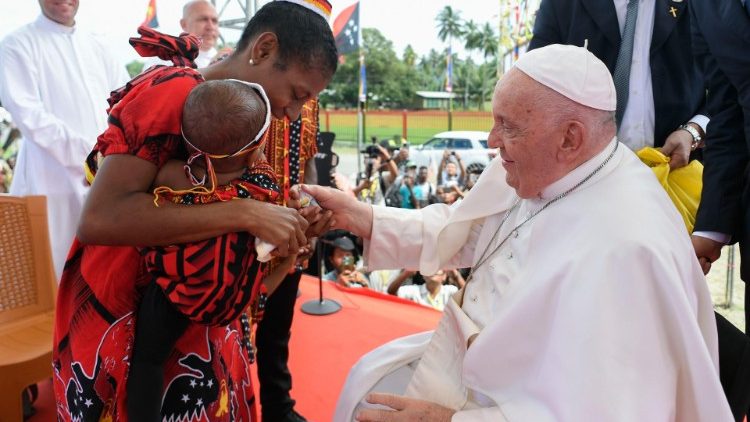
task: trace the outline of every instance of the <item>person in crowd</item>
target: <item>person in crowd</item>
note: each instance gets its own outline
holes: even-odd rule
[[[420,166],[418,169],[414,187],[413,188],[414,195],[417,201],[418,207],[416,208],[423,208],[436,200],[436,189],[433,184],[429,182],[428,178],[429,172],[427,166]]]
[[[171,158],[188,159],[182,145],[180,118],[187,94],[205,80],[236,79],[260,84],[266,90],[274,117],[296,120],[304,103],[315,97],[328,84],[338,65],[335,44],[325,15],[331,12],[327,2],[301,2],[275,1],[262,6],[247,24],[232,56],[197,72],[192,61],[198,54],[198,39],[191,35],[170,37],[141,26],[141,38],[130,40],[140,53],[172,60],[177,66],[152,68],[112,95],[109,124],[86,163],[94,179],[83,212],[77,238],[72,246],[58,292],[53,354],[54,386],[60,420],[124,419],[126,411],[125,379],[136,319],[132,316],[149,279],[144,260],[136,248],[194,242],[230,233],[246,232],[277,246],[276,254],[281,257],[297,254],[308,239],[327,228],[326,215],[314,211],[302,216],[297,210],[250,199],[211,203],[200,206],[166,203],[156,209],[150,192],[159,169]],[[189,411],[204,415],[209,421],[256,420],[248,353],[242,345],[242,323],[235,321],[227,327],[209,327],[190,322],[164,364],[165,393],[161,408],[162,418],[175,419]]]
[[[405,173],[410,162],[409,158],[410,156],[410,151],[408,141],[400,135],[394,135],[392,147],[393,147],[394,159],[401,173]]]
[[[399,190],[402,199],[401,208],[410,209],[416,209],[420,208],[416,195],[414,191],[415,187],[415,180],[412,174],[414,172],[408,172],[402,176]],[[413,170],[414,167],[410,168]]]
[[[261,303],[275,291],[296,261],[296,253],[285,258],[270,270],[268,263],[259,262],[261,257],[257,255],[255,238],[247,233],[232,233],[204,241],[161,247],[151,247],[143,249],[147,269],[152,278],[139,304],[132,357],[127,382],[128,419],[142,421],[160,421],[161,399],[164,393],[163,364],[190,321],[208,325],[226,326],[242,316],[251,330],[262,312]],[[162,167],[155,179],[155,201],[169,201],[180,204],[203,204],[246,197],[261,201],[275,202],[280,192],[271,168],[263,157],[262,149],[264,136],[270,123],[270,103],[261,86],[241,81],[207,81],[192,89],[185,102],[182,117],[182,125],[186,146],[191,155],[187,162],[172,159]],[[248,333],[244,333],[243,341],[249,353],[255,352]],[[244,311],[248,306],[254,307],[249,318]],[[226,245],[234,245],[228,254]],[[199,266],[193,265],[199,260],[204,264]],[[203,177],[197,182],[197,173]]]
[[[712,117],[707,130],[704,155],[703,189],[692,239],[696,255],[706,273],[720,256],[722,247],[727,243],[738,241],[740,246],[740,276],[745,282],[745,333],[750,332],[750,293],[747,282],[750,278],[750,211],[747,194],[750,185],[746,171],[750,158],[750,62],[750,2],[735,0],[716,0],[689,4],[693,28],[693,51],[707,81],[707,108]],[[733,325],[717,315],[719,334],[720,369],[723,384],[736,421],[743,421],[750,407],[750,364],[747,352],[750,348],[747,336],[738,336]]]
[[[446,305],[445,315],[406,390],[406,396],[370,393],[367,402],[385,405],[387,409],[361,409],[356,416],[358,421],[580,420],[728,421],[733,419],[719,380],[716,325],[709,291],[679,214],[649,169],[615,137],[616,94],[613,80],[605,64],[584,48],[567,45],[550,45],[524,54],[498,82],[493,97],[493,124],[488,143],[500,153],[464,200],[454,207],[434,205],[421,210],[390,209],[359,203],[334,190],[313,186],[304,187],[324,208],[334,210],[335,224],[367,239],[365,254],[369,267],[414,268],[429,274],[442,268],[473,267],[464,289]],[[363,392],[345,391],[341,400],[358,400]],[[398,360],[403,356],[395,350],[378,354]]]
[[[543,0],[537,13],[529,50],[556,43],[584,46],[604,62],[613,76],[617,92],[617,107],[616,118],[618,139],[634,151],[647,147],[657,147],[670,158],[670,168],[679,168],[688,164],[691,152],[701,146],[708,122],[705,109],[705,91],[701,75],[691,56],[690,19],[687,2],[677,1],[662,4],[659,0],[606,0],[590,3],[586,0]]]
[[[260,395],[262,420],[270,422],[300,422],[306,420],[294,409],[296,402],[291,398],[292,376],[288,366],[289,346],[292,324],[300,279],[304,265],[298,265],[287,276],[274,294],[268,298],[263,318],[258,325],[256,340],[258,345],[258,374],[260,385]],[[318,184],[318,177],[314,157],[317,152],[317,143],[319,132],[319,121],[318,116],[319,104],[316,97],[307,101],[303,106],[299,117],[295,120],[274,118],[269,129],[270,134],[265,149],[265,154],[278,178],[281,190],[281,205],[287,205],[291,187],[299,183]]]
[[[434,274],[427,276],[423,276],[424,283],[418,284],[404,285],[404,281],[416,273],[413,271],[402,271],[400,275],[388,286],[388,293],[442,311],[450,298],[465,284],[461,275],[456,269],[444,270],[441,269]],[[448,277],[450,273],[458,285],[447,283]]]
[[[350,237],[343,236],[333,239],[330,250],[329,259],[334,268],[323,276],[323,280],[333,281],[344,287],[368,287],[369,285],[366,275],[357,269],[358,256],[356,254],[356,248]]]
[[[451,205],[457,201],[461,196],[461,190],[458,185],[454,185],[450,188],[443,186],[438,186],[436,189],[436,193],[437,201],[447,205]]]
[[[56,277],[61,277],[67,253],[74,236],[87,191],[83,163],[98,135],[107,127],[106,100],[112,90],[126,82],[128,78],[125,66],[114,59],[109,49],[94,36],[78,26],[75,20],[79,5],[78,0],[66,1],[40,0],[41,13],[36,20],[7,35],[0,45],[0,100],[23,135],[10,189],[11,195],[47,195],[49,233]]]
[[[378,144],[368,145],[363,152],[364,156],[365,171],[358,178],[357,186],[353,190],[354,195],[362,202],[377,205],[386,205],[386,194],[396,180],[399,174],[398,169],[388,149]],[[394,206],[400,206],[400,200],[399,204]]]
[[[455,151],[445,150],[438,169],[438,178],[437,185],[452,189],[455,185],[456,186],[462,189],[465,185],[466,170],[464,166],[459,153]]]
[[[199,49],[199,53],[194,62],[199,69],[208,66],[212,60],[218,53],[216,46],[219,35],[218,14],[213,4],[206,0],[192,0],[185,3],[180,21],[180,25],[183,31],[197,36],[201,41]]]
[[[475,163],[467,166],[467,174],[468,176],[466,180],[466,185],[464,193],[469,190],[475,185],[482,173],[485,167],[480,164]]]

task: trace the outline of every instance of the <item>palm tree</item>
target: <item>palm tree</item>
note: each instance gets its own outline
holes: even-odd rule
[[[451,6],[446,6],[438,15],[436,19],[438,31],[438,36],[441,41],[445,41],[448,40],[449,47],[452,47],[452,40],[455,38],[460,38],[463,34],[463,26],[459,11],[455,11]]]
[[[465,42],[465,46],[466,50],[472,51],[482,48],[480,47],[482,40],[482,34],[478,26],[473,20],[469,20],[469,21],[465,23],[462,30]]]
[[[405,48],[403,54],[403,62],[409,67],[414,67],[418,58],[416,53],[410,44],[408,44]]]
[[[498,51],[498,36],[493,27],[492,27],[489,22],[484,24],[481,31],[480,40],[478,44],[477,49],[482,52],[485,59],[492,57],[497,55]]]

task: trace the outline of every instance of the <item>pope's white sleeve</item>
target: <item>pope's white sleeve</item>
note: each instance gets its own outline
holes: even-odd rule
[[[458,411],[452,416],[451,422],[502,422],[507,421],[507,419],[499,407],[493,407],[482,408]]]
[[[425,208],[417,210],[373,206],[373,225],[371,239],[365,242],[365,262],[368,270],[385,269],[405,269],[420,270],[426,267],[439,269],[456,268],[463,268],[471,266],[474,253],[475,234],[480,231],[473,226],[482,227],[474,223],[468,240],[454,255],[441,262],[437,254],[423,253],[423,245],[431,245],[430,251],[441,246],[436,244],[438,235],[445,225],[455,208],[442,204],[434,204]]]
[[[19,127],[24,137],[24,142],[34,142],[46,150],[65,167],[82,169],[83,164],[80,157],[88,155],[91,150],[91,140],[86,140],[82,135],[66,125],[63,121],[46,111],[40,95],[40,90],[37,84],[38,76],[38,70],[23,46],[11,39],[0,46],[0,100],[2,104],[11,114],[15,125]]]

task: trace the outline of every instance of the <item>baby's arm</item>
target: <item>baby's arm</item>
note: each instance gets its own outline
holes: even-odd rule
[[[184,168],[186,162],[179,160],[168,160],[158,172],[154,180],[153,188],[164,186],[168,187],[174,190],[183,190],[192,188],[192,186],[186,175]]]
[[[269,273],[262,281],[265,286],[269,296],[272,294],[281,283],[296,263],[297,255],[291,255],[284,258],[279,258],[282,260]]]

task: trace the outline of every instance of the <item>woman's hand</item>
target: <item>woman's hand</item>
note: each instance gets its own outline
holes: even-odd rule
[[[232,202],[247,204],[251,209],[248,214],[248,226],[247,231],[267,242],[277,246],[273,256],[285,257],[291,254],[296,254],[300,248],[308,243],[305,233],[309,225],[308,221],[294,209],[263,202],[246,200]]]

